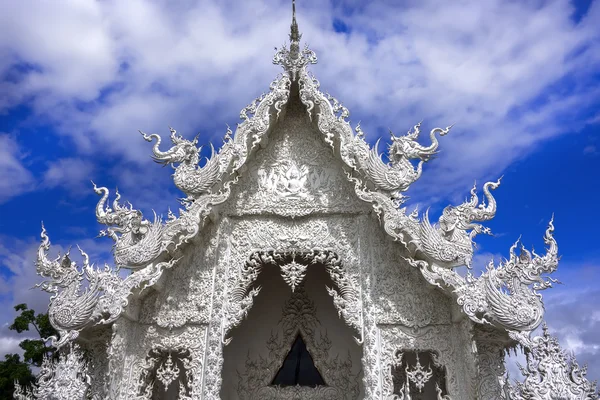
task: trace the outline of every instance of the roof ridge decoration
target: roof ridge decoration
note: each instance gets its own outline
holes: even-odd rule
[[[223,145],[201,164],[198,137],[188,141],[170,128],[171,149],[161,150],[161,136],[141,133],[146,142],[154,142],[152,151],[155,162],[174,167],[173,182],[185,195],[178,217],[170,211],[166,221],[155,215],[152,223],[130,204],[121,205],[119,192],[110,207],[108,188],[93,186],[101,197],[96,208],[97,221],[107,227],[100,234],[114,239],[115,268],[96,269],[82,250],[84,264],[81,269],[69,259],[69,254],[52,260],[48,259],[50,243],[44,227],[36,266],[38,274],[47,279],[39,287],[52,294],[49,309],[50,320],[61,336],[52,340],[58,348],[75,340],[82,329],[93,324],[114,322],[123,312],[131,295],[155,284],[164,271],[177,263],[181,247],[200,233],[210,213],[228,199],[249,157],[259,146],[289,101],[292,83],[298,84],[300,100],[326,142],[340,159],[358,198],[372,205],[386,233],[405,246],[409,254],[404,260],[419,270],[427,281],[455,297],[468,317],[476,323],[489,323],[506,330],[522,345],[531,349],[530,333],[542,322],[544,309],[538,291],[550,287],[553,281],[540,275],[553,273],[557,266],[557,245],[552,235],[554,228],[551,220],[545,238],[548,249],[544,257],[526,252],[519,256],[514,255],[515,246],[511,247],[510,259],[496,267],[490,262],[487,272],[476,278],[470,274],[463,278],[454,269],[460,266],[471,266],[476,235],[491,232],[480,223],[494,218],[497,205],[491,191],[499,186],[500,180],[483,184],[485,201],[481,203],[474,185],[470,199],[459,205],[446,207],[437,223],[430,223],[427,210],[421,218],[416,209],[409,214],[403,206],[407,199],[403,194],[421,175],[423,164],[433,158],[439,146],[438,137],[447,135],[451,127],[430,130],[431,145],[423,146],[416,141],[420,132],[420,122],[404,136],[393,136],[388,151],[389,164],[381,160],[377,145],[370,147],[359,124],[353,130],[347,120],[350,112],[335,97],[320,91],[320,82],[307,71],[307,65],[317,63],[316,54],[306,46],[300,53],[300,36],[295,17],[294,1],[289,50],[284,46],[276,52],[273,62],[282,66],[284,71],[270,85],[270,91],[258,97],[242,110],[235,134],[228,127]],[[133,272],[125,278],[119,276],[121,267]]]
[[[508,373],[504,382],[504,400],[541,400],[562,399],[585,400],[597,400],[599,396],[596,381],[590,382],[587,378],[587,366],[580,367],[575,358],[562,349],[557,339],[549,334],[547,325],[544,323],[541,335],[533,338],[526,337],[517,339],[527,344],[526,361],[526,366],[518,365],[520,371],[524,378],[522,382],[516,381],[511,385]]]
[[[234,134],[228,127],[223,146],[217,152],[212,146],[212,155],[200,166],[200,150],[197,137],[189,141],[170,128],[172,147],[166,150],[159,149],[162,143],[160,135],[140,132],[146,141],[153,142],[152,157],[157,163],[174,166],[173,183],[186,194],[177,218],[171,211],[166,221],[155,215],[154,222],[144,219],[143,214],[130,205],[124,206],[119,203],[120,195],[117,191],[112,207],[108,206],[109,189],[94,185],[94,189],[101,197],[96,208],[97,221],[107,227],[100,235],[111,237],[115,243],[113,251],[117,268],[127,268],[135,271],[127,279],[141,279],[165,268],[159,260],[173,260],[179,253],[178,249],[199,234],[208,216],[215,207],[227,200],[249,156],[265,138],[271,126],[281,115],[283,108],[289,99],[292,82],[298,82],[300,98],[310,118],[315,121],[326,142],[345,164],[347,178],[353,183],[357,197],[371,204],[379,216],[385,231],[393,238],[406,246],[410,253],[409,262],[420,269],[423,275],[430,283],[450,291],[456,291],[473,284],[452,269],[462,265],[470,266],[473,255],[474,237],[480,233],[490,233],[489,229],[475,223],[490,220],[496,213],[496,203],[490,191],[498,187],[501,181],[485,183],[483,187],[486,202],[480,203],[475,186],[471,189],[471,198],[459,206],[447,206],[436,224],[430,224],[427,210],[421,219],[416,210],[410,214],[402,206],[407,199],[403,194],[422,174],[422,165],[436,154],[439,144],[436,135],[445,136],[451,128],[436,128],[430,131],[431,144],[425,147],[417,142],[421,123],[417,124],[403,136],[393,136],[388,151],[389,165],[382,160],[376,145],[372,148],[365,140],[359,123],[353,130],[347,120],[350,112],[334,97],[319,90],[319,81],[306,70],[307,64],[316,62],[316,55],[306,47],[303,53],[295,53],[300,36],[294,14],[291,27],[292,46],[277,51],[274,62],[283,65],[284,72],[271,83],[269,92],[258,97],[240,112],[241,121]],[[484,321],[472,314],[466,313],[477,323]],[[464,296],[474,296],[474,291],[465,291]],[[506,284],[505,277],[499,276],[500,284]],[[419,160],[416,169],[410,160]]]

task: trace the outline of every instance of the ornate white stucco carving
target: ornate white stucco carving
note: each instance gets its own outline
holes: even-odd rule
[[[252,306],[254,297],[260,292],[260,287],[252,288],[264,264],[279,265],[284,279],[293,291],[300,285],[307,269],[310,264],[319,264],[325,267],[336,288],[326,288],[341,318],[359,334],[362,332],[362,310],[360,286],[354,277],[348,274],[339,256],[332,251],[314,249],[313,251],[298,253],[294,251],[288,252],[264,251],[256,252],[249,256],[244,266],[240,270],[235,283],[231,286],[228,294],[223,324],[223,343],[230,343],[226,336],[233,327],[239,325]],[[358,338],[359,343],[362,343],[362,338]],[[302,261],[303,265],[297,263]]]
[[[542,400],[561,399],[584,400],[594,400],[599,398],[596,382],[590,382],[586,377],[586,367],[581,368],[573,356],[569,356],[560,346],[557,339],[549,334],[547,327],[544,323],[542,335],[531,339],[523,334],[516,337],[526,348],[527,365],[519,367],[524,378],[523,382],[515,382],[514,387],[507,381],[505,385],[505,399],[510,400]]]
[[[52,398],[40,393],[56,381],[74,377],[68,389],[54,393],[75,398],[89,387],[96,399],[151,399],[156,388],[167,388],[179,382],[179,398],[218,399],[222,382],[223,348],[232,338],[228,335],[246,316],[261,288],[254,286],[263,266],[276,267],[297,297],[307,273],[318,265],[326,269],[335,286],[327,289],[340,316],[354,330],[363,349],[363,384],[366,399],[407,399],[394,391],[391,373],[398,350],[429,350],[437,353],[447,373],[447,395],[438,390],[437,399],[499,398],[497,376],[503,373],[499,352],[509,343],[492,339],[509,335],[531,353],[523,384],[506,388],[504,396],[511,399],[549,399],[550,393],[562,393],[565,398],[596,399],[596,390],[576,365],[567,362],[555,339],[546,335],[531,340],[529,334],[543,321],[543,305],[539,291],[550,287],[553,281],[546,276],[557,268],[558,256],[552,220],[544,238],[548,249],[543,257],[525,250],[515,255],[516,243],[510,250],[510,257],[496,267],[492,262],[480,277],[458,275],[454,268],[472,264],[475,235],[491,232],[480,223],[495,217],[496,202],[491,192],[499,186],[500,180],[483,184],[484,202],[480,203],[475,186],[465,203],[446,207],[436,224],[429,221],[429,213],[407,212],[404,193],[422,174],[424,165],[438,151],[438,136],[446,135],[450,128],[430,130],[430,145],[419,145],[420,123],[404,136],[393,136],[387,155],[389,163],[383,161],[376,146],[369,146],[359,125],[353,129],[348,122],[349,110],[331,95],[321,92],[319,82],[306,68],[318,60],[310,49],[300,50],[300,35],[294,14],[289,47],[278,49],[272,61],[282,66],[284,72],[271,83],[270,90],[242,109],[235,134],[228,128],[223,146],[202,162],[197,138],[188,141],[171,128],[171,147],[162,151],[160,135],[141,133],[146,141],[153,142],[152,154],[156,162],[174,167],[173,181],[186,196],[178,213],[148,220],[130,204],[121,205],[119,192],[109,206],[109,190],[93,185],[101,197],[96,208],[97,221],[107,227],[100,234],[114,239],[115,267],[95,268],[82,250],[83,265],[79,268],[68,256],[48,259],[50,243],[44,228],[36,265],[38,273],[46,279],[38,286],[52,294],[49,307],[50,322],[60,332],[53,345],[61,348],[106,323],[113,335],[91,347],[94,357],[107,357],[88,366],[75,348],[54,366],[47,364],[33,393],[18,387],[17,398]],[[317,390],[312,397],[303,388],[271,389],[255,392],[271,398],[356,398],[355,389],[347,383]],[[323,365],[328,365],[328,336],[305,338]],[[290,338],[285,327],[271,345],[276,359]],[[487,327],[490,340],[472,328],[474,324]],[[346,361],[336,361],[335,370],[347,369]],[[131,270],[127,277],[120,276],[120,267]],[[308,336],[311,324],[298,328]],[[383,229],[376,229],[374,213]]]
[[[24,389],[17,382],[15,385],[15,391],[14,398],[17,400],[31,400],[35,399],[54,400],[86,400],[88,397],[88,390],[91,378],[88,374],[88,364],[83,354],[77,345],[71,345],[67,351],[63,351],[59,354],[58,360],[53,361],[49,358],[44,358],[41,368],[37,377],[37,383],[32,389]]]
[[[471,275],[467,276],[467,284],[457,288],[458,302],[462,306],[465,313],[476,322],[482,323],[487,322],[496,324],[509,331],[532,331],[542,322],[544,311],[542,300],[538,291],[549,288],[556,281],[543,275],[554,272],[558,264],[558,249],[557,244],[553,236],[554,227],[551,219],[544,240],[548,248],[545,256],[539,256],[533,251],[533,255],[522,246],[520,256],[515,253],[518,242],[513,245],[510,250],[510,258],[496,268],[491,260],[486,272],[480,277],[476,279]]]
[[[106,324],[116,320],[128,304],[128,299],[134,289],[140,291],[156,282],[160,276],[163,269],[172,267],[178,260],[175,259],[148,265],[123,279],[118,274],[118,270],[114,270],[107,266],[102,269],[95,268],[89,261],[88,255],[80,249],[84,261],[81,270],[69,257],[69,253],[52,260],[48,259],[48,253],[50,246],[50,242],[44,227],[42,227],[42,241],[39,248],[36,266],[38,274],[48,279],[37,286],[52,294],[49,307],[49,318],[51,323],[59,333],[59,338],[54,337],[50,338],[56,347],[60,347],[76,339],[83,328],[94,323],[102,323]]]

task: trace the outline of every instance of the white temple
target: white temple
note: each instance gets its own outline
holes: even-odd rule
[[[36,269],[46,280],[39,286],[52,294],[48,316],[60,335],[51,340],[62,352],[58,361],[44,363],[35,388],[17,388],[15,399],[138,399],[378,399],[506,399],[598,399],[596,385],[587,381],[586,374],[545,329],[540,337],[533,332],[543,323],[544,309],[540,292],[552,286],[558,251],[550,220],[544,238],[547,247],[543,256],[512,245],[508,258],[498,266],[490,262],[482,276],[460,275],[455,268],[472,265],[474,237],[490,230],[479,223],[493,219],[497,207],[491,191],[499,187],[500,181],[483,184],[483,200],[474,186],[467,202],[446,207],[437,223],[431,223],[427,213],[406,212],[404,192],[421,176],[423,166],[438,150],[438,137],[448,135],[449,128],[431,130],[428,147],[418,143],[420,124],[403,136],[392,136],[386,163],[365,140],[362,130],[347,123],[348,111],[338,100],[320,91],[317,79],[306,68],[318,61],[313,50],[302,49],[294,9],[289,46],[277,51],[272,61],[284,70],[271,84],[270,91],[243,108],[235,134],[228,129],[222,147],[206,160],[200,160],[197,138],[190,142],[171,129],[169,146],[157,134],[141,134],[151,144],[154,161],[174,166],[173,182],[186,196],[178,216],[170,212],[165,222],[155,214],[151,221],[130,205],[123,205],[117,192],[110,204],[108,188],[93,187],[101,197],[96,209],[98,221],[107,227],[101,234],[113,238],[115,267],[95,268],[82,250],[84,266],[77,266],[67,255],[49,260],[50,241],[44,228]],[[505,376],[505,353],[514,348],[524,348],[528,357],[520,383]]]

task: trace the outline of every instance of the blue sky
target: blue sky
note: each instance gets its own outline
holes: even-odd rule
[[[521,235],[526,246],[542,249],[545,225],[554,212],[561,262],[556,277],[564,284],[545,292],[548,322],[565,347],[576,352],[579,360],[590,364],[590,378],[600,379],[600,288],[600,263],[598,198],[600,194],[600,1],[403,1],[337,1],[297,0],[298,20],[303,37],[319,55],[319,64],[312,68],[323,87],[350,108],[353,127],[359,120],[371,143],[390,128],[399,135],[423,119],[424,130],[456,123],[451,133],[441,140],[439,156],[425,166],[423,177],[410,189],[411,202],[438,214],[445,205],[463,201],[473,183],[505,177],[496,192],[499,213],[489,224],[495,237],[478,237],[477,269],[491,257],[507,256],[509,247]],[[264,91],[280,69],[270,63],[274,48],[287,40],[290,18],[289,1],[185,1],[174,5],[166,1],[78,1],[44,2],[23,0],[0,2],[0,25],[4,27],[0,45],[0,353],[15,350],[18,341],[6,326],[13,317],[11,306],[24,301],[42,310],[48,298],[30,288],[36,281],[33,262],[42,219],[57,250],[79,244],[98,262],[110,261],[110,239],[96,239],[99,228],[93,212],[97,200],[89,180],[108,187],[118,187],[123,196],[148,215],[152,208],[165,215],[169,206],[176,210],[178,194],[166,170],[150,161],[150,148],[136,130],[166,134],[170,125],[188,138],[200,132],[200,142],[220,144],[227,125],[236,126],[239,110]]]

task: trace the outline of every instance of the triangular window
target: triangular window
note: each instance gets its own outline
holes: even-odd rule
[[[272,385],[289,386],[310,386],[308,387],[324,386],[325,383],[320,373],[316,367],[311,356],[306,347],[305,343],[299,334],[295,340],[291,348],[280,369],[271,383]]]

